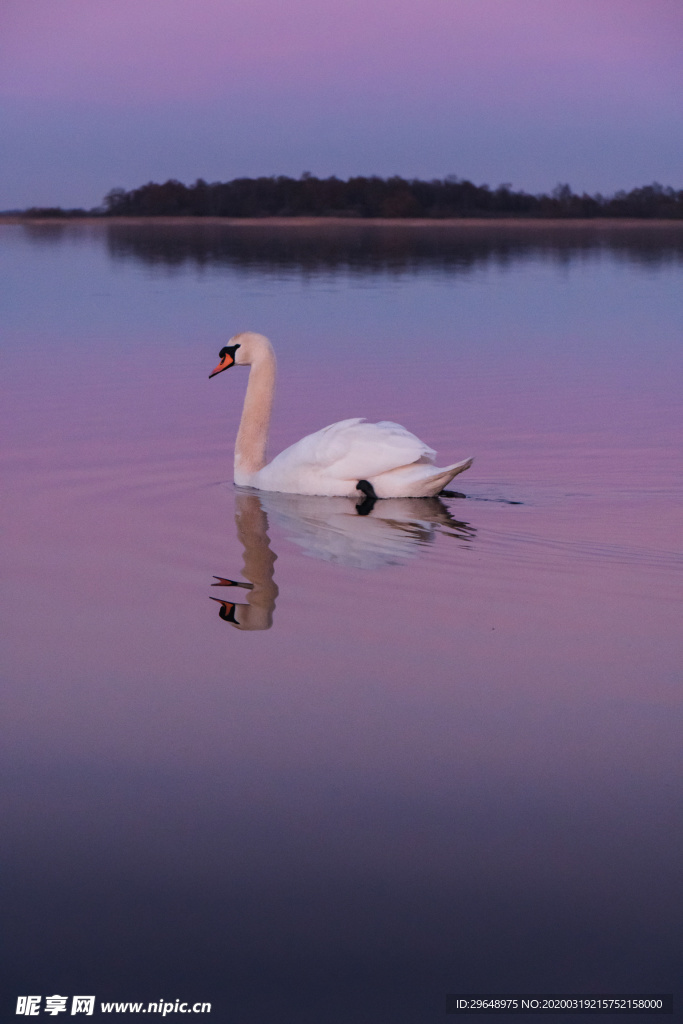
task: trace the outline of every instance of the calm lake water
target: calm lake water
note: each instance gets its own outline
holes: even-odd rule
[[[465,228],[133,226],[0,226],[5,396],[2,417],[7,592],[4,716],[2,730],[6,1019],[13,1019],[18,994],[94,994],[100,999],[211,1001],[213,1022],[396,1023],[443,1021],[446,992],[677,992],[681,997],[681,473],[683,228]],[[221,347],[242,328],[265,332],[277,348],[279,371],[270,453],[329,422],[352,416],[398,420],[438,450],[440,465],[474,454],[474,466],[452,484],[467,497],[379,502],[362,516],[352,501],[237,492],[232,484],[232,447],[247,378],[243,369],[208,380]],[[211,597],[247,604],[225,622]],[[212,588],[216,576],[254,583],[254,590]]]

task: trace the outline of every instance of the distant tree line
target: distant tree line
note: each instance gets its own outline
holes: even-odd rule
[[[20,215],[27,218],[44,219],[80,218],[95,215],[99,215],[99,210],[90,211],[80,208],[73,208],[67,209],[60,207],[32,207],[22,211],[15,211]]]
[[[494,189],[452,176],[428,181],[401,178],[353,177],[345,181],[335,177],[321,179],[305,172],[298,180],[285,176],[235,179],[224,183],[208,183],[199,178],[191,187],[173,179],[162,184],[150,183],[129,191],[117,187],[109,192],[99,213],[104,216],[181,216],[250,218],[267,217],[345,217],[397,219],[424,218],[438,219],[472,217],[588,218],[603,217],[654,218],[683,218],[683,192],[655,183],[610,196],[575,194],[568,184],[558,185],[551,193],[534,195],[503,184]],[[34,210],[27,211],[28,216],[82,215],[83,211]]]

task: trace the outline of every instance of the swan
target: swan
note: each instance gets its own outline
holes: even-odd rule
[[[220,362],[210,374],[211,378],[235,365],[250,365],[247,390],[235,445],[234,478],[235,485],[267,491],[306,495],[357,497],[359,491],[371,498],[418,497],[435,496],[458,474],[469,468],[473,460],[469,458],[443,468],[434,466],[435,452],[402,426],[388,421],[368,424],[363,418],[351,418],[330,425],[301,439],[267,463],[266,450],[275,384],[276,362],[272,344],[263,334],[244,332],[233,336],[219,354]]]

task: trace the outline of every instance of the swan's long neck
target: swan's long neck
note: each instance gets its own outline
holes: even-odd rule
[[[235,483],[245,485],[250,483],[249,478],[265,466],[268,435],[275,385],[276,363],[272,348],[268,345],[259,345],[252,359],[244,405],[235,445],[234,475]]]

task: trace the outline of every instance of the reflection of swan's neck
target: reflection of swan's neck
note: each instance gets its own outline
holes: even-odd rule
[[[253,589],[249,595],[247,605],[238,605],[237,622],[238,628],[249,630],[264,630],[272,627],[272,618],[278,591],[277,586],[274,581],[274,566],[277,556],[270,548],[268,534],[268,519],[256,494],[237,494],[236,499],[236,521],[238,537],[244,548],[244,567],[243,574],[247,580],[253,583]]]
[[[235,445],[234,480],[237,485],[249,485],[251,476],[265,466],[268,434],[275,384],[276,360],[270,345],[264,337],[265,344],[259,344],[253,354],[242,415]]]

